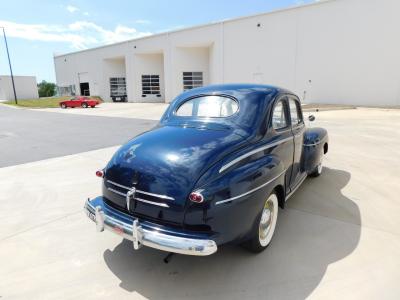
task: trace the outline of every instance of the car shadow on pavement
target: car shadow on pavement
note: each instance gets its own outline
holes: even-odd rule
[[[221,246],[216,254],[206,257],[198,257],[179,255],[174,256],[169,264],[162,262],[167,253],[144,247],[138,251],[134,251],[131,241],[123,241],[113,249],[104,251],[104,260],[111,271],[121,280],[120,287],[130,292],[135,292],[147,298],[154,299],[205,298],[231,299],[254,298],[304,299],[314,291],[323,277],[329,265],[346,257],[358,246],[361,230],[361,221],[358,206],[351,200],[342,194],[342,190],[350,180],[350,173],[340,170],[326,168],[320,177],[307,179],[289,201],[286,209],[280,211],[277,228],[271,245],[263,252],[259,254],[250,253],[238,246]]]

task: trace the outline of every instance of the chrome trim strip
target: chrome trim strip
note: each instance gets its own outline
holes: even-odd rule
[[[89,218],[97,224],[97,228],[102,229],[106,229],[127,239],[133,241],[133,247],[136,251],[142,245],[169,252],[180,253],[180,254],[202,256],[210,255],[216,252],[218,248],[214,240],[206,239],[201,239],[181,237],[158,231],[156,227],[152,230],[142,227],[139,220],[132,217],[125,221],[119,220],[111,216],[104,210],[100,206],[94,207],[88,199],[85,204],[84,211]],[[117,228],[121,230],[114,230]]]
[[[106,181],[114,185],[125,189],[130,190],[131,188],[117,183],[110,180],[108,180]]]
[[[164,203],[160,203],[147,200],[135,197],[134,200],[135,200],[146,203],[158,206],[170,208],[169,207],[168,205]]]
[[[166,196],[167,195],[156,194],[136,189],[136,193],[141,193],[147,195],[156,197],[173,201],[176,200],[172,197]],[[132,188],[117,183],[110,180],[108,180],[106,181],[112,184],[121,188],[123,188],[129,190]]]
[[[310,147],[310,146],[314,146],[318,145],[322,143],[322,141],[320,141],[315,143],[309,144],[303,144],[303,146]]]
[[[218,201],[214,204],[217,205],[232,201],[245,196],[254,192],[262,188],[272,182],[278,178],[283,174],[286,172],[286,168],[285,170],[280,173],[280,174],[263,184],[247,192],[242,194],[225,200]]]
[[[286,196],[285,201],[286,202],[293,194],[301,185],[307,177],[307,176],[306,172],[303,177],[292,191]]]
[[[107,187],[108,190],[120,195],[126,197],[126,194],[112,188]]]
[[[273,147],[290,140],[293,140],[293,136],[287,138],[285,138],[269,144],[258,148],[242,155],[235,159],[224,165],[220,168],[219,173],[221,173],[235,164],[244,159],[254,154],[267,149]]]
[[[160,203],[147,200],[140,198],[134,197],[133,199],[138,201],[154,205],[164,207],[170,208],[169,207],[168,205],[164,203]],[[125,194],[121,192],[111,188],[106,188],[110,191],[120,195],[126,197],[126,194]]]
[[[157,197],[163,199],[174,201],[175,199],[171,197],[164,195],[156,194],[143,191],[139,190],[136,190],[137,193],[139,193],[151,196]]]

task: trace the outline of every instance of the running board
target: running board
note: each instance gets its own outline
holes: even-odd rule
[[[293,194],[301,185],[307,177],[307,176],[306,172],[301,179],[292,191],[286,196],[285,201],[286,202]]]

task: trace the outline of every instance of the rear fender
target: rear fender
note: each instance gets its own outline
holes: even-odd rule
[[[185,213],[184,223],[187,228],[195,230],[200,225],[211,230],[219,236],[217,243],[220,244],[229,241],[238,241],[245,240],[251,231],[268,195],[273,192],[274,188],[278,185],[284,186],[285,170],[283,165],[276,155],[267,155],[262,157],[229,169],[216,177],[211,176],[210,172],[219,172],[220,164],[202,176],[208,176],[215,179],[196,189],[204,195],[204,202],[200,204],[190,202],[187,206]]]

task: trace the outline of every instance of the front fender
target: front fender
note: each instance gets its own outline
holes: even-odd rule
[[[312,172],[321,160],[322,156],[327,153],[328,149],[329,138],[327,131],[323,128],[308,128],[305,132],[304,136],[303,151],[303,164],[302,168],[308,173]]]
[[[255,220],[261,211],[267,197],[274,189],[278,185],[284,186],[284,179],[285,169],[282,163],[277,156],[271,154],[250,161],[235,168],[231,168],[215,177],[211,174],[219,171],[220,167],[219,164],[207,172],[203,176],[214,179],[195,189],[202,192],[205,201],[200,204],[189,202],[185,212],[184,222],[185,226],[189,229],[207,228],[215,233],[218,237],[216,241],[218,245],[226,242],[246,240],[253,226]],[[207,182],[204,179],[198,182]]]

